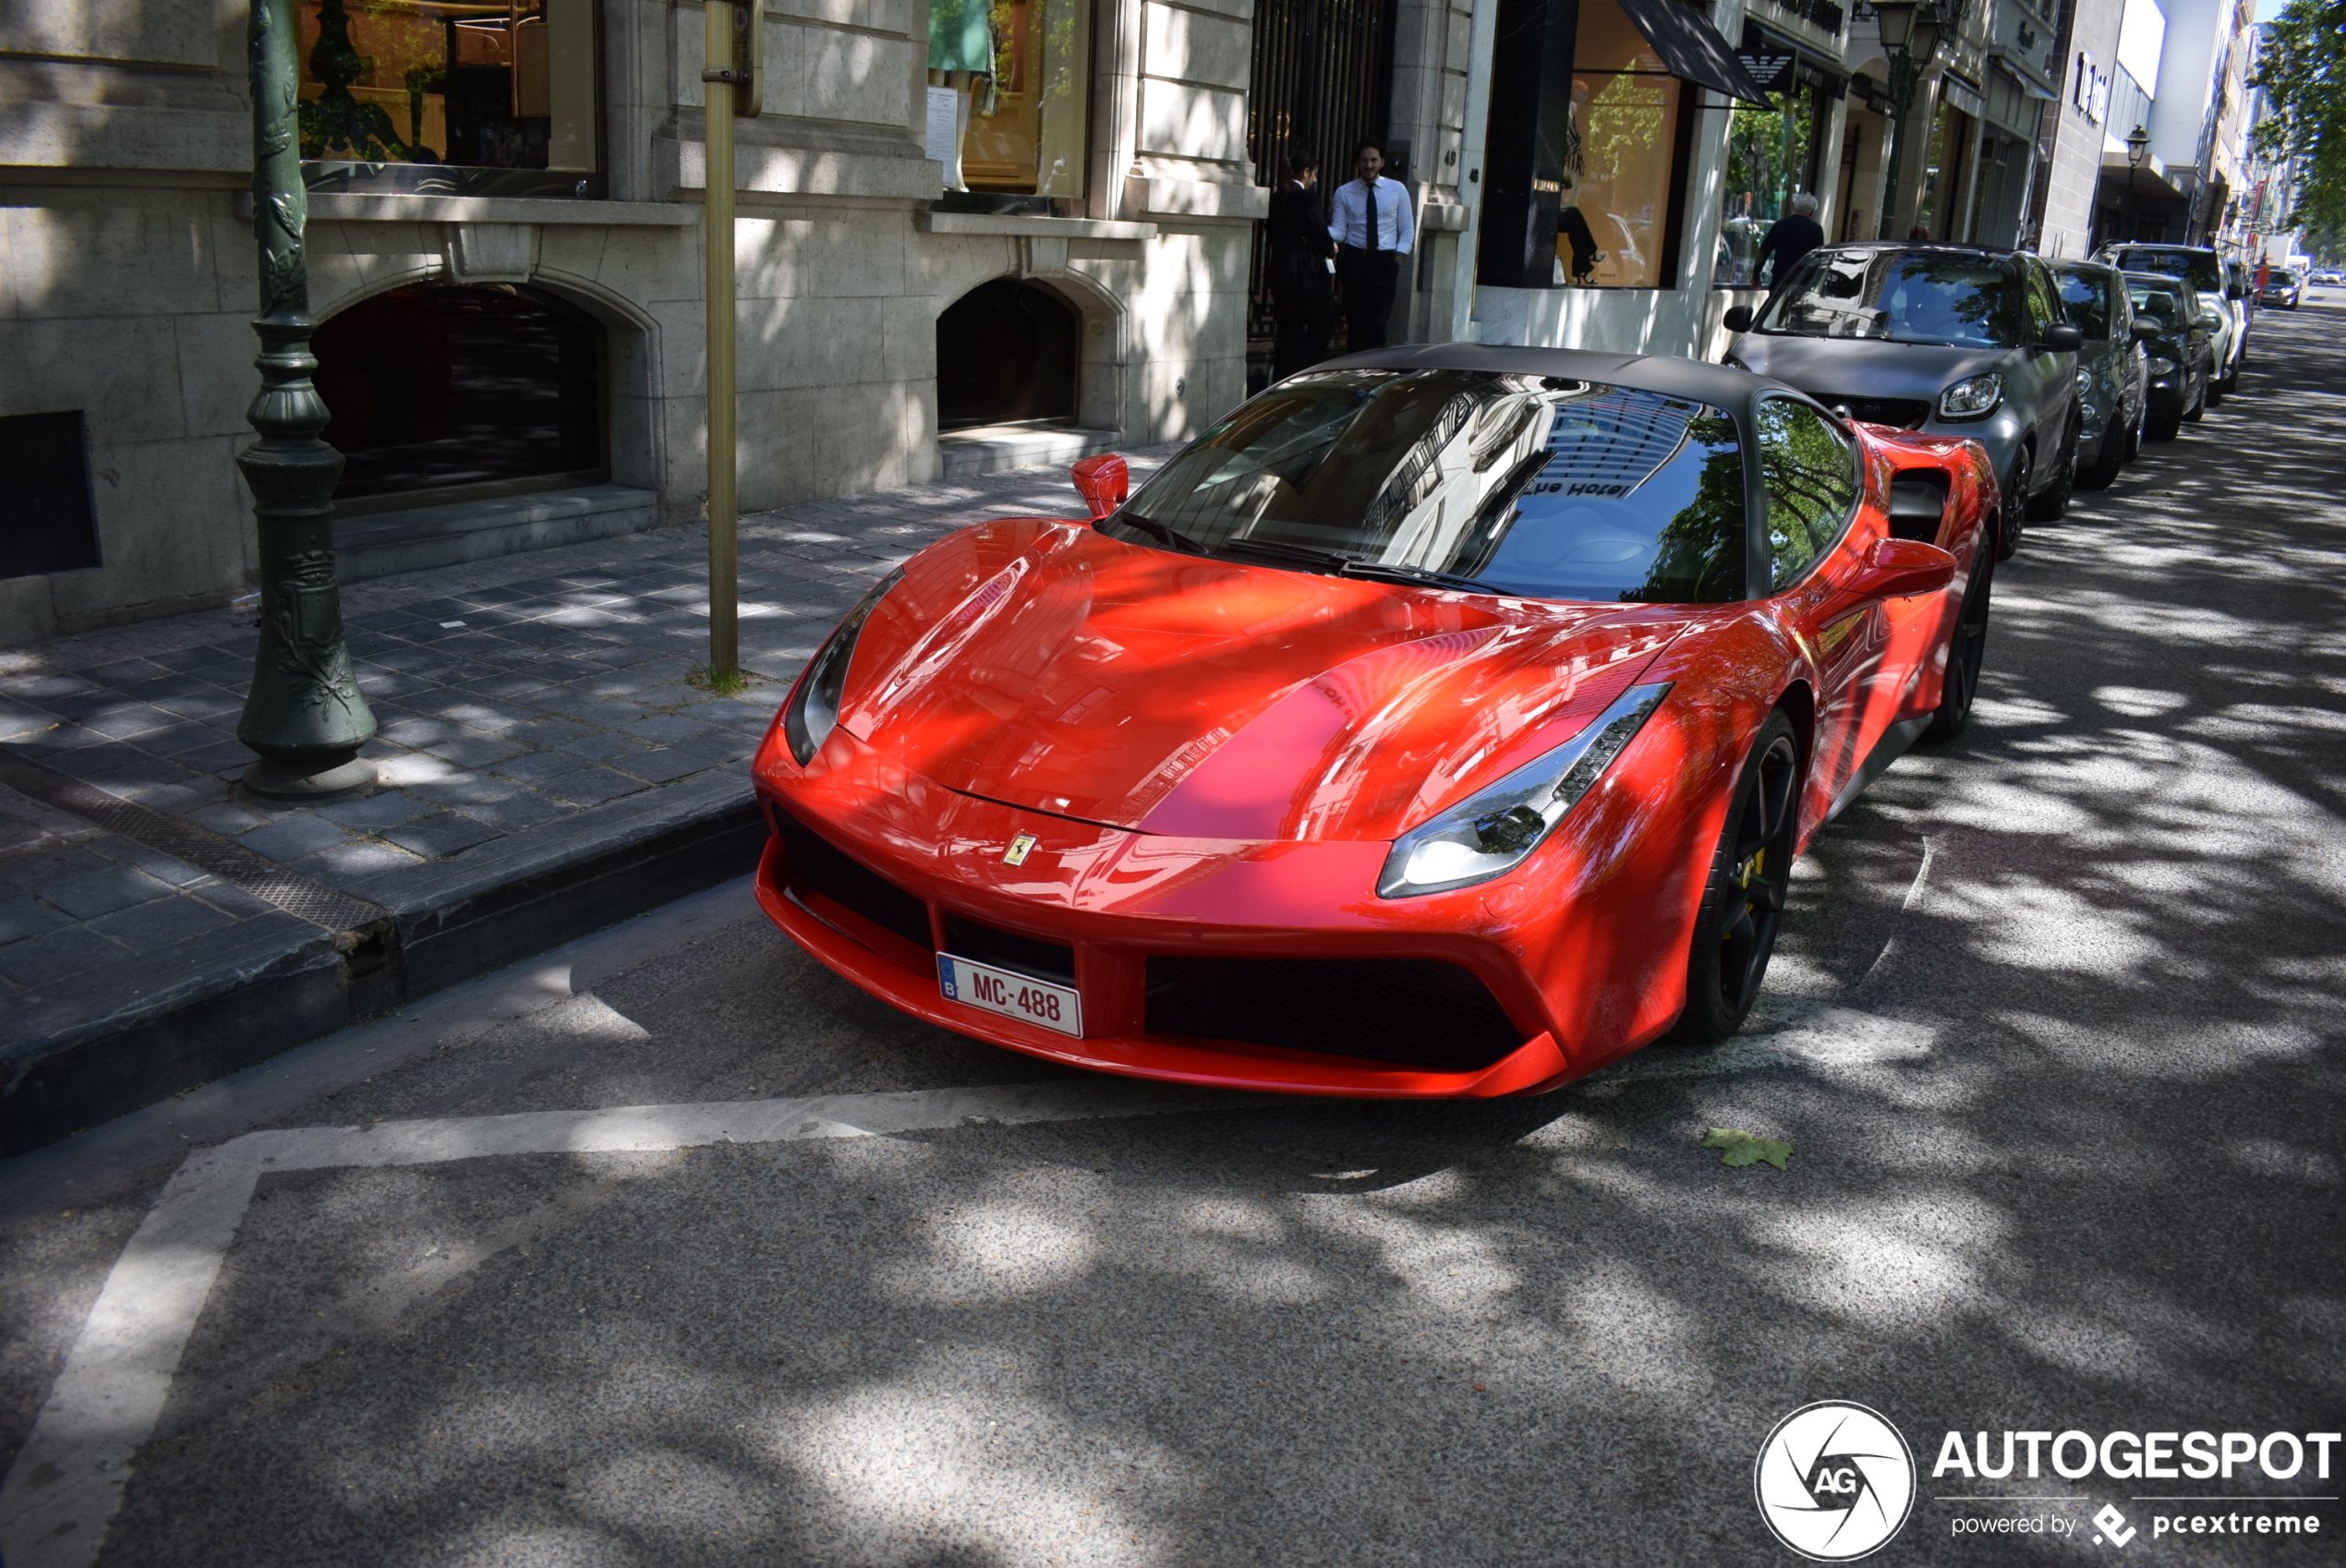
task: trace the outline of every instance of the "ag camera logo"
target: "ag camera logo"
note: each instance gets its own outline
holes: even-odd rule
[[[1909,1447],[1893,1425],[1871,1408],[1845,1401],[1823,1401],[1802,1407],[1778,1422],[1761,1447],[1754,1470],[1755,1497],[1763,1520],[1784,1547],[1811,1561],[1836,1562],[1863,1558],[1892,1540],[1909,1516],[1916,1496],[1916,1466]]]

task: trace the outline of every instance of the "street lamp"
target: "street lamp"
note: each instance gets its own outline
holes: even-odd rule
[[[343,634],[333,542],[333,494],[345,460],[320,438],[330,414],[315,386],[304,236],[307,207],[296,116],[299,82],[294,0],[252,0],[248,35],[254,138],[254,225],[259,256],[260,313],[252,325],[260,341],[261,389],[246,415],[260,439],[236,457],[252,494],[259,537],[260,621],[253,674],[236,734],[260,758],[242,776],[245,788],[265,798],[314,803],[353,794],[375,783],[375,766],[357,754],[376,730],[375,720],[357,687]]]
[[[1894,239],[1900,170],[1908,139],[1908,125],[1922,70],[1936,54],[1942,20],[1936,6],[1914,0],[1878,0],[1872,7],[1885,54],[1893,111],[1887,158],[1888,166],[1881,212],[1880,237]]]
[[[2124,139],[2129,170],[2128,195],[2128,231],[2121,239],[2130,242],[2138,237],[2140,225],[2135,190],[2136,172],[2145,161],[2149,151],[2151,139],[2145,127],[2139,123]]]

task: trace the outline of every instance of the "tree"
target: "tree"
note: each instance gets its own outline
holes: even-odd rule
[[[2292,0],[2279,18],[2267,26],[2253,84],[2265,90],[2269,111],[2255,129],[2256,151],[2271,159],[2296,159],[2295,222],[2304,228],[2332,232],[2346,228],[2346,0]]]

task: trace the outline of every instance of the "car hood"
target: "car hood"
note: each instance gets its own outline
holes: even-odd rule
[[[840,722],[897,763],[959,792],[1065,817],[1160,835],[1243,840],[1391,838],[1479,784],[1565,741],[1611,703],[1696,613],[1674,607],[1560,604],[1392,585],[1126,545],[1084,525],[1019,520],[968,528],[923,552],[870,617],[851,664]]]
[[[1934,401],[1947,386],[1966,377],[1999,368],[2013,350],[1771,335],[1754,332],[1740,336],[1732,353],[1753,372],[1780,380],[1824,402],[1837,396]]]

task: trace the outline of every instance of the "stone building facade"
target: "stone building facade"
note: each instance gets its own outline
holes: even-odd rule
[[[1252,0],[1095,0],[1069,25],[1068,0],[980,11],[984,56],[934,68],[932,18],[970,18],[940,0],[764,0],[765,113],[738,123],[739,474],[745,510],[1190,434],[1243,397],[1249,246],[1265,199],[1245,151]],[[420,0],[297,0],[305,44],[311,290],[328,398],[351,455],[335,530],[346,575],[363,576],[694,519],[704,506],[701,7],[688,0],[529,0],[502,8]],[[21,538],[0,576],[0,645],[227,602],[250,588],[255,558],[248,501],[233,462],[256,382],[244,8],[161,0],[25,0],[0,18],[0,455],[87,472],[13,521]],[[1053,166],[1028,178],[1015,165],[1040,114]]]

